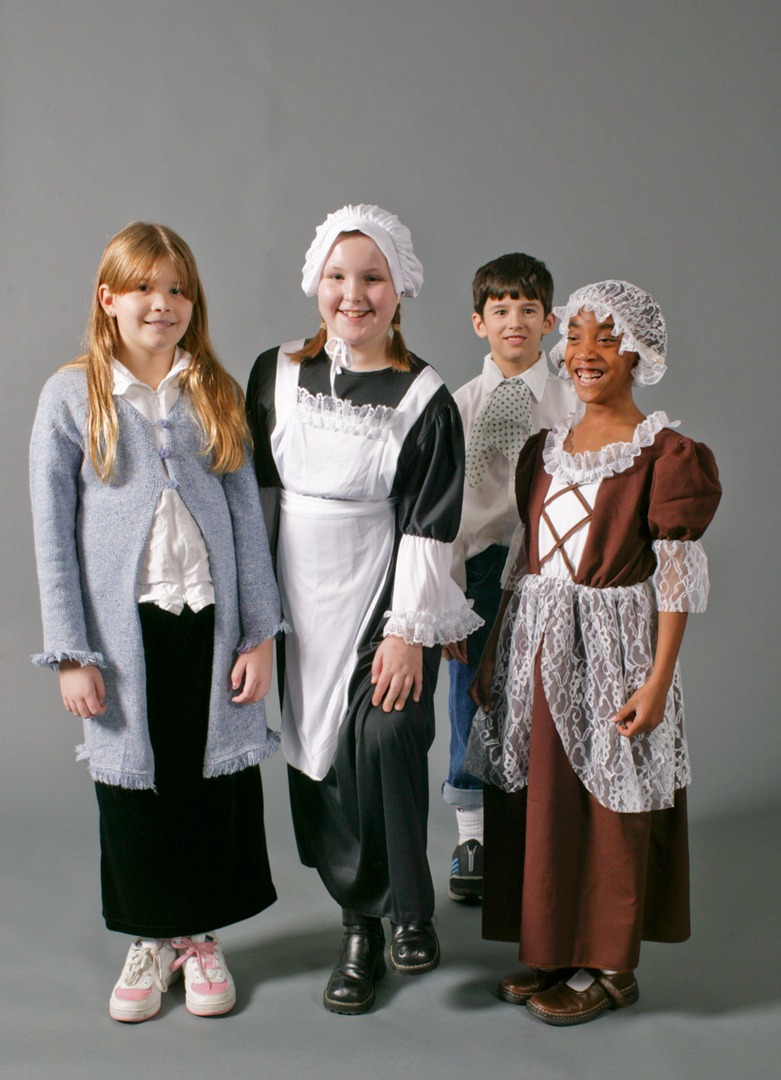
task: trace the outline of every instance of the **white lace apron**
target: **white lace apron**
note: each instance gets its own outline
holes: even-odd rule
[[[282,484],[277,564],[284,613],[293,629],[287,637],[284,699],[282,713],[282,747],[287,761],[314,779],[324,778],[334,757],[339,729],[347,711],[349,685],[357,664],[357,646],[364,636],[392,569],[395,534],[395,502],[391,497],[399,453],[407,434],[442,381],[426,367],[396,409],[383,406],[358,406],[334,397],[311,394],[297,384],[301,367],[287,359],[300,343],[282,345],[278,355],[275,394],[276,425],[270,441]]]

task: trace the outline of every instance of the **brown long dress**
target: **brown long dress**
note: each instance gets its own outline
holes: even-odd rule
[[[551,678],[545,683],[543,671],[546,643],[544,635],[529,660],[533,663],[532,703],[527,728],[508,756],[506,737],[491,717],[476,718],[467,760],[470,771],[486,779],[483,933],[486,938],[519,942],[519,959],[536,967],[592,967],[621,970],[633,968],[638,962],[641,940],[680,942],[690,935],[686,791],[678,774],[660,808],[621,813],[603,804],[583,782],[582,741],[570,740],[566,720],[558,725],[551,711]],[[623,470],[601,479],[583,553],[573,576],[574,586],[618,590],[648,581],[655,569],[654,540],[693,541],[699,539],[717,507],[721,492],[714,460],[707,448],[663,427]],[[516,490],[520,514],[526,529],[526,564],[530,575],[540,575],[539,523],[551,479],[544,462],[547,431],[528,441],[517,463]],[[509,608],[505,634],[518,635],[525,602],[523,589],[518,604]],[[577,663],[573,660],[573,681],[588,667],[589,649],[580,647],[579,628],[575,628]],[[522,778],[514,790],[503,790],[502,771],[510,757]],[[674,749],[679,753],[682,739],[682,703],[676,682],[673,722],[681,725]],[[650,767],[641,753],[642,742],[633,741],[641,771]],[[653,648],[656,630],[654,614],[647,632]],[[590,703],[577,699],[587,717]],[[615,688],[625,701],[627,685]],[[494,683],[494,699],[505,692]]]

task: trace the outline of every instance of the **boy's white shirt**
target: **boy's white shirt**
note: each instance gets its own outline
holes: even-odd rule
[[[460,530],[453,546],[452,577],[463,590],[466,586],[465,561],[495,544],[510,547],[519,520],[515,498],[515,462],[511,463],[497,451],[478,487],[471,487],[465,482]],[[520,376],[528,384],[532,397],[531,408],[532,434],[565,418],[576,411],[577,399],[571,382],[564,382],[550,369],[545,352],[541,352],[538,361]],[[460,412],[467,446],[476,420],[488,397],[505,378],[490,353],[484,358],[482,373],[459,388],[453,395]]]

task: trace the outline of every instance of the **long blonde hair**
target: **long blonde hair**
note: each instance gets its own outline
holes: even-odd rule
[[[192,358],[180,378],[180,389],[187,394],[204,437],[203,454],[212,456],[211,469],[218,473],[237,471],[244,463],[250,439],[245,417],[243,393],[239,385],[220,363],[209,338],[206,302],[194,257],[186,242],[170,229],[162,225],[133,222],[116,234],[105,249],[97,272],[90,316],[85,335],[85,353],[67,366],[86,370],[88,397],[86,444],[91,461],[101,481],[109,482],[113,470],[118,438],[118,418],[113,395],[112,357],[116,356],[120,342],[116,321],[108,316],[100,303],[99,288],[104,283],[112,293],[120,294],[136,288],[140,282],[154,279],[163,267],[169,267],[180,285],[183,295],[194,304],[188,327],[179,344]]]

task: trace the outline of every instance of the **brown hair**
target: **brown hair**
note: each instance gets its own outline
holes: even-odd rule
[[[113,395],[112,357],[116,356],[120,339],[116,321],[108,316],[100,303],[99,290],[103,283],[116,295],[133,290],[143,281],[154,279],[163,267],[170,267],[184,295],[193,305],[190,322],[179,344],[192,358],[180,378],[180,389],[187,394],[204,436],[203,454],[212,454],[212,470],[219,473],[236,471],[244,464],[250,439],[245,417],[243,393],[239,385],[220,363],[209,338],[206,302],[194,257],[186,242],[170,229],[162,225],[133,222],[114,236],[104,251],[97,273],[90,315],[85,335],[85,353],[67,366],[85,368],[88,388],[87,449],[92,463],[101,480],[109,482],[113,469],[118,435],[118,419]]]
[[[538,300],[543,306],[545,317],[552,309],[554,287],[552,277],[544,262],[524,253],[510,253],[494,259],[478,269],[474,277],[472,286],[474,310],[482,317],[486,302],[490,299],[499,299],[508,295],[515,300],[525,297],[530,300]]]

